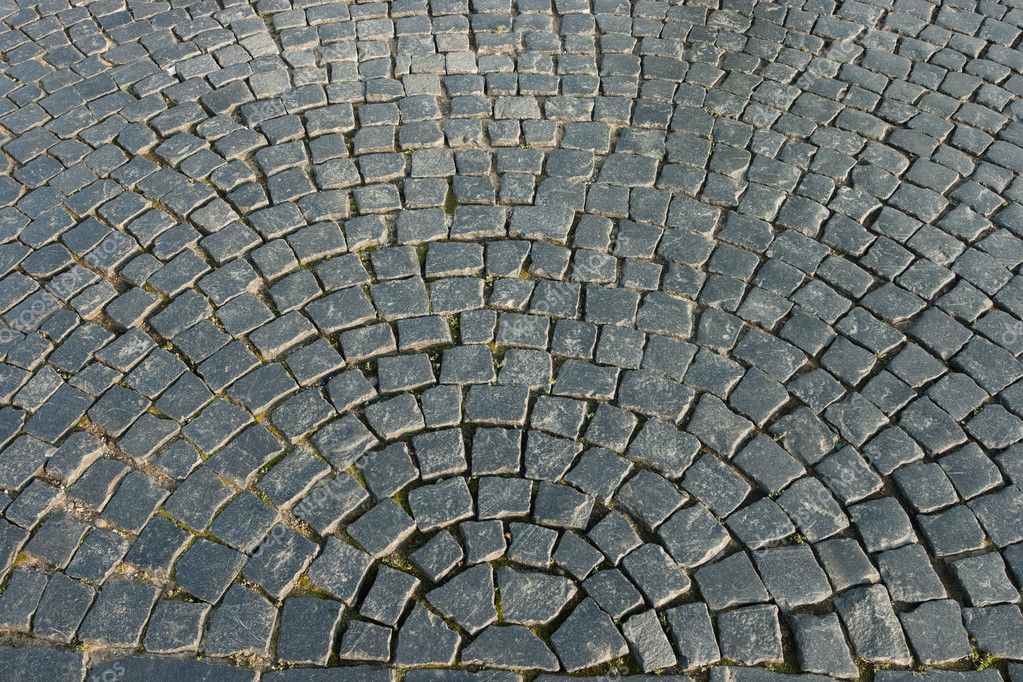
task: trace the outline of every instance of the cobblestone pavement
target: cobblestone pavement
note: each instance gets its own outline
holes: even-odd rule
[[[938,680],[1023,680],[1023,188],[1023,8],[1018,0],[847,0],[396,0],[392,2],[185,0],[0,0],[0,644],[2,680],[504,681],[658,673],[727,682],[765,682],[785,673],[903,682],[927,671]]]

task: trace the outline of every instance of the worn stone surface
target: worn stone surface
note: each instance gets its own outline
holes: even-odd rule
[[[955,676],[1005,658],[975,675],[1019,675],[1023,526],[1023,79],[1021,7],[1008,0],[867,3],[571,0],[85,2],[0,0],[0,625],[2,677],[194,679],[532,679],[539,674],[685,674],[711,665],[710,679],[775,678],[775,664],[809,675],[892,677],[915,673]]]

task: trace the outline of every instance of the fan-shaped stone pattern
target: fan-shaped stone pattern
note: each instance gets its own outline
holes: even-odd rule
[[[14,680],[44,669],[60,678],[317,680],[320,667],[357,679],[531,679],[539,673],[686,673],[726,661],[851,679],[872,666],[896,680],[930,666],[987,668],[976,677],[1020,676],[1023,567],[1023,279],[1021,9],[1005,2],[625,2],[621,0],[404,0],[397,2],[4,2],[0,6],[0,522],[0,670]],[[745,679],[758,671],[720,666],[710,676]]]

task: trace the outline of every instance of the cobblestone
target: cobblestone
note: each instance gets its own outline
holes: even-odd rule
[[[357,2],[0,2],[0,569],[0,674],[9,679],[215,679],[547,680],[569,675],[708,676],[712,681],[781,679],[777,667],[815,679],[1020,678],[1023,520],[1023,248],[1020,8],[1005,0],[872,3],[569,0]]]

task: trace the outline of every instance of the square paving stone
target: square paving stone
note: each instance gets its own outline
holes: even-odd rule
[[[175,565],[174,579],[178,586],[202,600],[212,604],[218,601],[238,575],[246,561],[246,557],[234,549],[200,538],[185,552]]]
[[[36,571],[17,571],[13,574],[3,595],[0,595],[0,605],[3,609],[3,617],[0,621],[5,629],[18,632],[28,632],[34,613],[38,606],[48,579],[44,573]]]
[[[933,512],[956,503],[959,499],[951,483],[940,466],[935,463],[924,463],[920,464],[911,464],[897,469],[893,474],[893,478],[903,495],[915,511],[927,513]]]
[[[318,548],[316,544],[294,531],[282,525],[276,525],[261,545],[257,548],[245,565],[243,575],[248,581],[260,587],[268,594],[278,600],[291,589],[316,554]]]
[[[970,499],[993,488],[1001,483],[1001,476],[997,468],[980,447],[975,444],[971,443],[940,459],[938,463],[952,482],[959,494],[965,499]]]
[[[567,671],[572,672],[604,663],[624,655],[628,652],[628,645],[606,613],[602,611],[592,599],[586,599],[578,605],[569,617],[552,635],[552,643],[560,661]]]
[[[424,532],[448,525],[472,516],[473,512],[473,499],[464,478],[456,477],[430,485],[422,486],[411,491],[407,499],[419,530]]]
[[[658,534],[669,553],[679,564],[686,568],[691,568],[707,562],[727,546],[731,538],[722,525],[704,505],[698,503],[678,510],[658,528]]]
[[[429,539],[424,545],[412,553],[409,557],[415,566],[434,582],[438,582],[454,568],[462,559],[463,553],[461,547],[448,530],[442,530]]]
[[[255,549],[277,520],[278,513],[256,496],[248,492],[243,492],[229,502],[210,527],[210,533],[235,548],[243,552],[249,552]]]
[[[257,485],[258,491],[265,495],[273,505],[283,508],[289,507],[303,495],[320,479],[330,473],[331,468],[324,460],[303,449],[297,449],[288,454],[274,465],[272,469],[260,478]]]
[[[977,608],[966,608],[962,610],[963,620],[968,632],[974,641],[977,649],[995,656],[1014,659],[1019,659],[1023,650],[1023,617],[1018,606],[1004,604]]]
[[[751,549],[759,549],[778,542],[797,532],[788,516],[780,506],[770,498],[762,498],[756,502],[734,513],[727,519],[726,524],[730,531],[744,544]]]
[[[431,665],[448,666],[453,663],[461,641],[461,636],[445,624],[442,618],[418,601],[399,631],[394,658],[396,664],[402,666],[422,666]]]
[[[629,412],[602,402],[595,411],[587,426],[585,433],[586,440],[599,446],[620,453],[625,450],[638,422],[637,418]]]
[[[1005,563],[1000,554],[996,552],[986,553],[950,562],[950,572],[964,594],[969,605],[978,607],[1007,602],[1013,603],[1020,600],[1019,591],[1008,578]]]
[[[657,419],[648,419],[627,449],[626,454],[629,458],[647,465],[670,479],[676,479],[681,476],[693,461],[699,448],[699,441],[693,436]]]
[[[591,545],[573,532],[564,532],[553,555],[555,563],[579,580],[585,579],[603,560],[603,555]]]
[[[534,571],[521,571],[505,566],[498,570],[498,586],[500,594],[502,619],[508,622],[525,625],[542,625],[555,619],[577,592],[575,585],[567,578]]]
[[[876,560],[882,580],[886,586],[893,601],[914,603],[935,599],[941,599],[947,596],[945,589],[939,577],[931,565],[931,561],[925,550],[919,545],[912,544],[896,549],[880,553]]]
[[[383,449],[369,453],[359,460],[356,465],[367,487],[378,501],[398,493],[419,477],[419,472],[413,463],[406,445],[402,443],[395,443]]]
[[[164,505],[164,510],[172,516],[198,531],[206,530],[221,507],[232,497],[232,492],[210,469],[202,468],[189,475],[174,491]]]
[[[805,471],[803,466],[768,436],[759,434],[750,441],[732,460],[739,469],[757,483],[763,492],[769,493],[782,490],[790,483],[800,477]]]
[[[572,485],[606,503],[616,491],[633,467],[629,461],[602,448],[590,448],[584,452],[577,462],[565,476],[565,480]]]
[[[362,621],[352,621],[346,629],[338,648],[338,655],[342,660],[384,662],[390,658],[391,642],[393,630],[379,625]]]
[[[712,664],[720,660],[721,655],[706,604],[701,603],[690,603],[668,609],[665,613],[674,646],[679,656],[679,664],[686,671]]]
[[[791,615],[791,626],[797,651],[800,668],[807,672],[827,675],[835,678],[854,679],[859,676],[859,669],[854,662],[837,616],[833,612],[824,615],[804,614]]]
[[[416,522],[396,503],[388,498],[377,504],[348,527],[348,532],[351,537],[375,557],[387,555],[392,551],[414,531]]]
[[[988,494],[971,501],[969,505],[995,545],[1003,547],[1023,539],[1023,493],[1013,486],[1009,486],[998,492]]]
[[[587,536],[589,540],[595,544],[612,564],[617,565],[623,557],[642,543],[640,537],[624,515],[619,512],[612,510],[588,532]]]
[[[82,542],[65,571],[69,576],[99,584],[105,581],[119,561],[123,558],[129,547],[129,543],[118,535],[111,531],[100,529],[92,529]]]
[[[234,584],[221,603],[211,613],[204,643],[204,650],[209,655],[231,656],[236,654],[249,655],[269,655],[271,637],[277,618],[277,609],[256,592],[240,584]]]
[[[375,579],[359,608],[360,615],[386,625],[396,626],[419,583],[418,579],[406,573],[384,565],[378,571]]]
[[[653,531],[687,501],[687,497],[670,481],[654,473],[645,470],[639,472],[625,483],[615,496],[615,500],[635,519],[641,523],[649,530]]]
[[[868,550],[873,552],[897,547],[910,542],[915,542],[917,538],[910,521],[899,503],[893,498],[885,497],[854,505],[849,508],[850,514]]]
[[[473,564],[496,559],[503,555],[507,547],[503,523],[497,520],[480,522],[466,521],[459,524],[459,529],[465,548],[466,564]]]
[[[630,617],[623,625],[623,632],[641,669],[645,672],[649,672],[673,666],[677,661],[675,654],[658,618],[655,611],[650,610]]]
[[[556,481],[561,479],[570,468],[581,450],[581,445],[577,441],[554,437],[535,430],[530,430],[527,436],[526,447],[524,455],[525,471],[526,477],[538,480]]]
[[[135,469],[125,476],[113,497],[103,510],[101,518],[128,532],[139,533],[168,494],[167,490],[159,486],[145,474]]]
[[[783,609],[815,603],[827,598],[831,595],[831,588],[827,576],[816,560],[809,546],[805,544],[770,548],[753,553],[757,568],[774,600]]]
[[[539,483],[533,507],[533,519],[538,523],[555,527],[583,529],[587,526],[595,501],[593,497],[579,492],[568,486],[560,485],[543,481]]]
[[[790,485],[778,499],[778,503],[798,527],[804,538],[811,542],[816,542],[827,538],[847,528],[849,524],[848,517],[823,484],[817,478],[803,477]]]
[[[384,438],[393,440],[411,432],[423,429],[425,425],[421,411],[414,396],[409,394],[402,394],[394,398],[379,401],[367,407],[365,411],[366,417],[370,427]]]
[[[702,595],[710,608],[714,610],[719,610],[732,606],[769,601],[769,595],[746,553],[740,551],[718,562],[702,567],[695,572],[695,579]]]
[[[624,558],[622,562],[622,567],[631,580],[635,583],[651,605],[659,607],[688,591],[691,584],[689,577],[680,566],[673,561],[662,548],[652,543],[648,543],[639,547]]]
[[[511,522],[510,527],[512,539],[507,552],[508,558],[524,565],[540,568],[547,568],[551,562],[553,549],[558,538],[557,531],[532,524]]]
[[[34,614],[32,629],[35,635],[63,643],[69,643],[73,638],[81,622],[92,603],[96,592],[92,587],[68,577],[62,573],[54,573],[46,584]]]
[[[415,436],[412,440],[413,449],[415,453],[420,474],[423,480],[432,480],[442,476],[449,476],[453,474],[463,473],[468,467],[462,433],[460,429],[445,429]]]
[[[163,516],[156,516],[147,525],[140,534],[138,539],[130,548],[124,558],[126,562],[146,571],[159,575],[169,573],[174,562],[185,549],[192,536],[169,519]]]
[[[682,480],[682,488],[705,504],[716,514],[723,517],[728,515],[738,507],[750,492],[750,486],[735,469],[711,455],[704,455],[687,470]]]
[[[856,655],[867,661],[893,663],[904,665],[909,665],[911,658],[905,638],[885,589],[880,584],[867,587],[856,587],[835,598],[835,606],[846,627]]]
[[[717,622],[722,656],[726,659],[749,665],[783,661],[782,640],[777,607],[770,605],[755,605],[732,610],[720,615]]]
[[[165,599],[159,602],[154,610],[147,629],[143,645],[147,652],[162,654],[171,654],[193,652],[197,650],[203,634],[203,627],[211,607],[207,604]]]
[[[532,427],[560,436],[568,438],[577,438],[581,429],[586,416],[587,406],[585,402],[570,399],[547,396],[539,396],[533,407],[530,423]]]
[[[426,599],[445,616],[452,619],[471,634],[475,634],[498,618],[494,602],[494,581],[492,568],[487,564],[478,564],[463,571],[447,581],[443,586],[434,589],[426,594]]]
[[[130,580],[114,580],[106,583],[79,629],[78,638],[84,641],[116,647],[135,647],[139,645],[143,630],[159,595],[159,591],[156,587],[143,583]]]
[[[963,624],[960,606],[952,600],[940,600],[927,602],[910,611],[900,613],[899,617],[910,644],[918,660],[925,665],[940,665],[962,659],[970,654],[971,649],[966,630]]]

